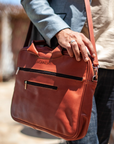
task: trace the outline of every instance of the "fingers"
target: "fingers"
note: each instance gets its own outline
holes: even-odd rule
[[[76,43],[76,41],[73,41],[72,44],[71,42],[69,46],[66,47],[68,48],[66,48],[68,52],[68,53],[71,57],[75,56],[76,60],[79,61],[81,60],[81,56],[82,55],[83,60],[86,62],[89,60],[87,49],[87,47],[90,53],[93,58],[95,57],[95,54],[93,46],[90,41],[86,38],[84,38],[83,42],[82,39],[78,39]],[[81,55],[79,54],[81,53]]]
[[[84,35],[80,33],[80,36],[77,40],[77,45],[78,45],[77,47],[75,42],[74,41],[72,45],[76,45],[71,47],[73,47],[73,51],[75,55],[77,61],[78,60],[79,62],[78,58],[80,57],[81,59],[79,51],[79,49],[82,55],[83,60],[86,62],[89,60],[88,55],[87,48],[89,50],[90,54],[93,58],[96,56],[95,53],[93,46],[89,39],[84,36]]]
[[[85,44],[81,41],[75,42],[77,41],[73,41],[71,44],[71,42],[68,44],[67,45],[65,48],[66,48],[68,53],[70,56],[71,57],[75,56],[76,60],[79,61],[81,60],[81,57],[80,52],[81,52],[83,60],[86,62],[89,60],[87,50]]]
[[[81,41],[78,41],[78,44],[76,41],[71,44],[75,57],[77,61],[80,61],[81,59],[80,52],[81,52],[83,60],[86,62],[89,60],[88,55],[85,44]]]
[[[79,42],[78,47],[79,45],[80,51],[81,53],[84,61],[87,62],[89,60],[88,55],[85,44],[83,42]]]
[[[66,47],[68,53],[70,57],[73,57],[74,56],[72,48],[69,42]]]
[[[81,55],[83,59],[86,63],[89,59],[88,56],[87,49],[89,50],[90,54],[94,59],[95,55],[95,52],[92,44],[89,39],[85,37],[82,33],[75,32],[69,29],[66,29],[62,30],[56,34],[56,39],[57,37],[58,42],[62,47],[66,48],[69,55],[71,57],[75,56],[76,60],[79,61],[81,60]]]
[[[81,33],[82,39],[84,43],[88,49],[90,53],[90,54],[94,59],[95,55],[95,52],[92,44],[88,38],[87,38],[82,34]]]
[[[75,41],[71,44],[73,52],[77,61],[80,61],[81,59],[80,55],[80,51],[78,45],[76,41]]]

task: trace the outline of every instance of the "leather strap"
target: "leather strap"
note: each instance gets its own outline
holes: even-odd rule
[[[98,60],[97,55],[95,42],[93,28],[92,15],[91,13],[90,4],[89,0],[84,0],[85,2],[86,11],[87,15],[88,23],[90,38],[91,42],[93,45],[96,56],[94,60],[93,59],[93,64],[94,66],[98,66],[99,64],[98,65]]]
[[[30,39],[32,31],[32,27],[33,25],[31,21],[30,22],[28,30],[25,41],[24,46],[25,47],[27,47],[29,44]]]
[[[98,66],[98,60],[97,55],[95,42],[93,29],[93,25],[91,12],[90,5],[90,1],[88,0],[84,0],[85,2],[86,11],[87,15],[88,25],[89,29],[90,39],[93,45],[95,52],[96,56],[94,60],[93,59],[93,64],[95,67]],[[32,29],[32,27],[33,25],[31,21],[30,24],[27,34],[26,39],[24,45],[24,47],[27,47],[29,43],[31,35]]]

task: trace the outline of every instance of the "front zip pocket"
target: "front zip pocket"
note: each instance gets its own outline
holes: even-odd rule
[[[40,87],[45,88],[56,90],[57,90],[57,86],[54,86],[40,83],[33,82],[29,81],[25,81],[25,89],[27,89],[27,85],[31,85]]]
[[[41,74],[54,76],[59,77],[70,79],[81,81],[83,81],[83,78],[81,77],[74,76],[60,73],[51,72],[49,71],[39,70],[27,68],[18,67],[17,69],[16,76],[18,74],[19,70],[28,72],[37,73]]]

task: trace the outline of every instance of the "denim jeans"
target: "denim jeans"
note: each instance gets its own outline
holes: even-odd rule
[[[99,143],[97,135],[97,115],[96,106],[95,99],[93,96],[93,103],[91,117],[89,126],[88,131],[85,137],[79,140],[68,142],[66,143],[73,144],[99,144]]]

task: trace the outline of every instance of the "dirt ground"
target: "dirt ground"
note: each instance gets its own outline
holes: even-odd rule
[[[45,133],[31,129],[32,128],[27,127],[16,122],[11,118],[10,111],[11,102],[14,86],[14,79],[11,80],[7,82],[1,82],[0,85],[0,144],[65,144],[65,141],[61,139],[57,138]],[[114,130],[112,129],[110,140],[110,144],[114,144]]]

